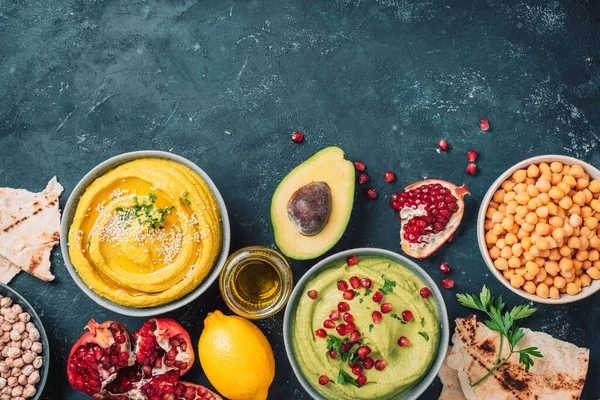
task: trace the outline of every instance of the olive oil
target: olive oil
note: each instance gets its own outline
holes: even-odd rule
[[[281,278],[275,268],[267,262],[262,260],[250,260],[246,263],[241,263],[234,272],[232,276],[232,293],[236,297],[240,303],[249,308],[262,308],[267,307],[276,301],[281,291]]]

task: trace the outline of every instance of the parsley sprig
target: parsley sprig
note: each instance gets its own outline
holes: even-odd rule
[[[152,231],[155,231],[157,228],[162,229],[165,218],[175,206],[169,206],[163,209],[154,206],[154,204],[158,197],[153,193],[148,193],[149,203],[144,199],[140,205],[137,195],[133,197],[134,206],[129,208],[117,207],[116,210],[121,221],[130,221],[137,218],[139,225],[147,224]],[[130,224],[126,224],[125,228],[130,227]]]
[[[515,325],[515,321],[521,319],[528,317],[534,313],[537,309],[526,305],[517,306],[508,311],[504,311],[505,305],[501,296],[494,298],[491,294],[488,288],[484,285],[479,296],[468,294],[457,294],[457,298],[460,304],[465,307],[475,309],[484,312],[489,316],[490,320],[484,322],[490,330],[500,333],[500,341],[499,348],[495,364],[488,373],[472,384],[473,388],[484,381],[495,372],[498,368],[506,363],[514,353],[519,353],[519,362],[525,365],[525,371],[528,372],[530,367],[535,364],[531,357],[543,357],[537,347],[530,347],[519,350],[515,350],[517,343],[523,338],[524,334],[523,330],[519,327]],[[507,357],[502,360],[502,350],[504,338],[507,340],[510,351]]]

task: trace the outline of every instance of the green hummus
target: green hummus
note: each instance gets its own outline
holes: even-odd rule
[[[349,399],[391,399],[412,388],[427,373],[438,351],[440,332],[438,311],[433,298],[423,299],[419,293],[424,284],[417,276],[401,265],[385,258],[366,257],[360,259],[358,264],[351,266],[342,261],[334,264],[311,279],[304,287],[304,291],[316,290],[319,296],[314,300],[304,294],[299,300],[292,330],[293,349],[298,364],[306,378],[325,398],[338,400]],[[372,351],[369,355],[374,361],[382,359],[387,362],[382,372],[374,368],[364,369],[362,373],[367,377],[367,383],[359,388],[348,381],[356,379],[346,360],[339,356],[332,360],[328,350],[332,341],[349,341],[349,335],[340,336],[335,328],[325,329],[328,338],[317,337],[315,331],[324,327],[323,322],[328,319],[332,310],[337,310],[339,302],[347,302],[357,330],[361,332],[360,345],[368,345]],[[337,287],[338,281],[342,280],[348,283],[353,276],[370,279],[373,285],[368,290],[362,287],[355,289],[356,296],[351,300],[344,299],[343,294]],[[374,324],[372,313],[379,310],[382,303],[392,303],[392,312],[384,313],[380,324]],[[371,297],[381,288],[385,294],[378,305]],[[406,310],[412,311],[413,317],[408,323],[403,320],[402,312]],[[406,347],[399,346],[398,341],[403,335],[412,343]],[[325,374],[331,381],[325,385],[319,385],[319,378]],[[344,375],[340,370],[346,373],[346,382],[339,383],[338,378]],[[336,326],[344,323],[343,317],[336,321]]]

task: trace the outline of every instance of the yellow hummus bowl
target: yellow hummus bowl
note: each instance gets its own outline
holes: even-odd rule
[[[344,400],[388,400],[392,399],[417,400],[435,378],[447,352],[449,337],[449,323],[444,301],[435,283],[419,266],[407,258],[387,250],[363,248],[345,251],[331,256],[318,263],[305,274],[295,287],[287,306],[284,318],[284,339],[287,356],[298,379],[307,392],[315,399]],[[422,287],[429,287],[431,295],[424,299],[420,294]],[[346,259],[351,256],[358,256],[358,262],[349,264]]]
[[[66,205],[61,225],[61,237],[69,239],[61,241],[61,250],[70,274],[81,289],[96,302],[106,308],[122,314],[134,316],[149,316],[165,313],[187,304],[202,294],[218,276],[226,260],[230,244],[230,231],[226,207],[216,187],[204,171],[188,160],[170,153],[155,151],[141,151],[121,155],[103,162],[86,175],[74,189]]]

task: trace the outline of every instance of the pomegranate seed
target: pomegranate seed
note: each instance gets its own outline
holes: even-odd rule
[[[319,384],[322,385],[327,385],[329,383],[330,379],[325,375],[321,375],[319,378]]]
[[[332,310],[329,315],[329,319],[336,321],[340,319],[340,314],[339,310]]]
[[[377,197],[377,190],[374,188],[370,188],[365,190],[365,195],[370,199],[376,199]]]
[[[403,320],[407,322],[413,319],[413,314],[410,310],[406,310],[402,312],[402,316]]]
[[[420,293],[421,297],[426,298],[428,298],[431,294],[431,290],[429,288],[425,287],[423,287],[420,291]]]
[[[443,262],[440,266],[439,268],[441,272],[445,274],[449,274],[450,273],[452,269],[451,268],[447,263]]]
[[[363,184],[369,181],[370,180],[370,176],[365,172],[363,172],[359,175],[358,179],[358,183],[360,184]]]
[[[372,297],[372,299],[375,303],[379,303],[383,298],[383,293],[379,291],[376,291]]]
[[[345,336],[347,332],[346,331],[346,326],[345,324],[341,324],[336,327],[336,329],[337,333],[341,336]]]
[[[300,132],[295,132],[297,131],[291,133],[291,140],[296,143],[298,143],[302,142],[304,138],[304,134]]]
[[[365,358],[367,359],[362,360],[363,362],[363,366],[365,369],[369,369],[373,368],[374,364],[374,360],[370,357]]]
[[[350,310],[350,306],[345,302],[340,302],[337,307],[340,312],[346,312]]]
[[[355,289],[359,289],[361,285],[360,280],[357,276],[354,276],[349,279],[349,281],[351,286]]]
[[[318,292],[315,290],[309,290],[307,293],[308,297],[312,299],[316,299],[318,296]]]
[[[354,322],[354,318],[352,314],[346,312],[346,313],[343,314],[343,318],[345,322]]]
[[[329,352],[329,356],[333,359],[334,359],[338,357],[338,353],[332,349]]]
[[[354,290],[346,290],[343,294],[344,299],[348,300],[352,300],[355,296],[355,294]]]
[[[328,319],[323,322],[323,324],[324,328],[331,329],[335,327],[335,322],[331,320]]]
[[[350,255],[352,256],[347,257],[346,262],[349,266],[352,266],[358,263],[359,259],[358,260],[358,256],[354,255]]]
[[[382,314],[378,311],[374,311],[372,314],[373,323],[378,324],[381,322],[382,318]]]
[[[350,338],[351,341],[354,342],[359,340],[361,336],[361,334],[360,332],[355,330],[351,333]]]
[[[366,358],[371,352],[371,351],[370,347],[365,345],[366,346],[361,346],[357,349],[357,353],[358,357],[362,360]]]
[[[477,167],[475,163],[469,163],[467,167],[466,166],[466,171],[469,175],[473,176],[475,175],[477,171]]]
[[[449,146],[447,141],[445,139],[441,139],[438,143],[438,148],[442,151],[447,151]]]
[[[385,314],[391,312],[393,307],[391,303],[383,303],[381,306],[381,312]]]
[[[453,280],[449,278],[446,278],[442,280],[441,283],[442,286],[447,289],[452,289],[454,286],[454,280]]]
[[[489,122],[487,119],[483,118],[479,121],[480,130],[485,131],[489,130]]]
[[[362,278],[360,281],[361,286],[366,289],[367,289],[371,288],[372,284],[372,281],[368,278]]]
[[[356,378],[356,382],[359,387],[361,387],[365,385],[367,381],[367,377],[365,375],[361,375]]]
[[[400,199],[401,195],[400,193],[393,193],[391,196],[391,201],[398,201]]]
[[[390,207],[395,210],[398,211],[402,208],[402,204],[398,201],[391,201],[390,203]]]
[[[315,331],[315,334],[317,337],[324,338],[328,335],[327,334],[325,330],[321,328],[320,328]]]
[[[352,322],[350,322],[346,324],[346,333],[351,333],[355,331],[356,329],[356,325]]]
[[[467,154],[467,160],[471,163],[475,162],[478,155],[478,153],[474,150],[469,150]]]
[[[390,171],[389,171],[384,174],[384,180],[389,183],[394,181],[395,180],[395,176],[394,172]]]
[[[362,374],[364,368],[359,365],[354,365],[356,366],[352,367],[352,373],[357,376]]]
[[[404,347],[410,346],[411,343],[409,339],[403,336],[399,338],[398,342],[399,346]]]
[[[337,286],[338,290],[343,291],[349,290],[348,289],[348,285],[346,281],[340,280],[339,282],[338,280]]]
[[[354,166],[357,171],[364,171],[366,167],[364,163],[362,161],[358,160],[357,160],[355,161],[354,162]]]
[[[376,370],[381,371],[383,371],[385,368],[387,364],[386,360],[380,359],[376,361],[375,362],[374,366]]]

